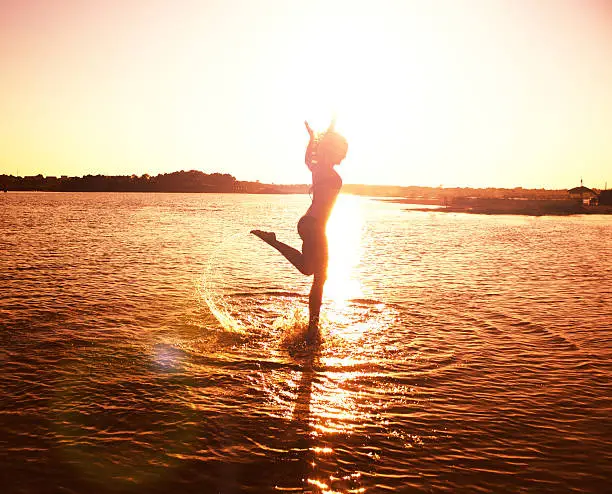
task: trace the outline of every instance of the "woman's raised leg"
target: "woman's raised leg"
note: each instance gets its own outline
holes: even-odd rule
[[[313,274],[309,257],[308,252],[303,253],[296,249],[284,243],[277,240],[274,232],[269,232],[258,230],[251,230],[251,233],[258,237],[281,253],[282,255],[304,275],[309,275]]]

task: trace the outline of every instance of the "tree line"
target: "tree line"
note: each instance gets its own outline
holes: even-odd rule
[[[10,175],[0,175],[0,188],[6,190],[29,191],[101,192],[233,192],[236,179],[232,175],[217,173],[207,174],[200,171],[192,170],[190,171],[181,171],[153,176],[146,174],[139,176],[134,175],[124,176],[86,175],[82,177],[45,177],[40,174],[35,176],[17,177]]]

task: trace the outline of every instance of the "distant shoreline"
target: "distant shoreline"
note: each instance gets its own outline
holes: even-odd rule
[[[440,207],[410,209],[415,212],[419,210],[492,215],[507,214],[537,216],[552,215],[561,216],[581,214],[612,214],[612,191],[595,191],[599,196],[599,206],[586,206],[581,203],[581,196],[571,198],[570,191],[563,189],[525,189],[521,187],[508,188],[434,187],[389,185],[345,184],[342,188],[342,193],[376,198],[401,204],[416,204]],[[128,193],[137,192],[160,193],[223,193],[246,194],[308,194],[312,188],[307,184],[270,184],[257,181],[242,181],[229,174],[206,173],[196,170],[185,170],[153,176],[147,174],[114,176],[90,175],[72,177],[64,176],[59,177],[38,175],[25,177],[0,174],[0,191],[40,192],[103,192]]]
[[[113,176],[99,175],[69,176],[44,176],[40,174],[33,176],[17,176],[0,174],[0,190],[21,191],[94,192],[129,192],[234,193],[275,194],[298,193],[308,193],[310,188],[309,184],[274,184],[239,180],[227,173],[205,173],[195,170],[159,174],[153,177],[147,174],[139,176],[133,174]],[[507,188],[438,187],[391,185],[345,184],[342,190],[346,193],[366,196],[396,198],[418,198],[429,201],[438,202],[457,197],[479,197],[561,199],[567,197],[567,191],[563,189],[525,189],[521,187]]]
[[[433,201],[405,198],[401,199],[380,199],[384,201],[401,204],[437,205],[437,208],[410,208],[405,211],[427,212],[458,213],[492,215],[552,216],[589,215],[597,214],[602,215],[612,215],[612,205],[585,206],[577,201],[568,199],[562,200],[532,200],[510,199],[493,199],[481,198],[459,199],[445,205]]]

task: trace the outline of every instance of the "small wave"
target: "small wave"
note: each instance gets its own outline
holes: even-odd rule
[[[289,291],[281,291],[269,290],[267,291],[261,291],[239,292],[230,292],[225,295],[227,297],[232,297],[243,298],[248,297],[269,296],[286,297],[301,298],[307,296],[302,293],[293,292]]]

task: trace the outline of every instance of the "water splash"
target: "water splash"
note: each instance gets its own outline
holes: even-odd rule
[[[237,233],[224,239],[215,249],[209,259],[200,283],[197,289],[199,299],[205,303],[210,312],[222,327],[227,331],[243,334],[247,333],[245,324],[232,315],[230,306],[217,290],[214,290],[211,284],[213,267],[216,267],[218,256],[222,249],[228,241],[233,239],[242,233]]]

